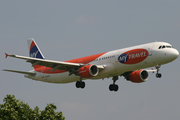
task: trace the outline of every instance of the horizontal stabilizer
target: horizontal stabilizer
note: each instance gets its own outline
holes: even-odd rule
[[[10,70],[4,69],[3,71],[13,72],[17,73],[30,75],[35,76],[36,74],[37,73],[28,72],[20,71]]]

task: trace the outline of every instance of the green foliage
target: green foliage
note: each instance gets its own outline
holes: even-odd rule
[[[7,95],[3,100],[4,104],[0,104],[0,120],[65,120],[65,116],[64,118],[62,112],[56,112],[54,111],[58,108],[53,104],[47,104],[45,110],[40,111],[38,107],[36,106],[34,109],[34,110],[30,108],[30,106],[26,103],[22,101],[16,100],[15,96],[13,95]]]

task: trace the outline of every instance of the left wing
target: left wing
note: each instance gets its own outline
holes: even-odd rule
[[[45,67],[50,67],[53,69],[51,70],[52,72],[55,71],[56,69],[68,71],[72,71],[76,69],[74,68],[80,67],[85,65],[87,64],[76,63],[66,62],[58,61],[48,60],[36,58],[22,56],[16,55],[9,55],[6,53],[5,52],[6,58],[9,57],[7,56],[21,59],[28,60],[25,62],[29,62],[32,63],[32,66],[38,65],[47,66]],[[99,68],[97,69],[102,69],[100,70],[104,69],[104,66],[102,65],[95,65]]]

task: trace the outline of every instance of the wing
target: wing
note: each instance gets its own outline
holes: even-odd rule
[[[55,71],[56,69],[68,71],[72,71],[76,69],[78,67],[84,66],[86,64],[76,63],[66,62],[58,61],[48,60],[36,58],[22,56],[16,55],[8,55],[6,52],[5,54],[7,59],[8,56],[11,57],[22,59],[26,60],[26,62],[29,62],[33,65],[31,66],[40,65],[48,67],[50,67],[53,69],[51,70],[52,72]],[[96,65],[98,68],[99,69],[101,70],[105,68],[104,67],[103,65]]]

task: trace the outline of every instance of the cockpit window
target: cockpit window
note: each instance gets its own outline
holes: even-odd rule
[[[172,48],[172,46],[166,46],[166,48]]]
[[[171,48],[173,48],[173,46],[167,45],[162,45],[161,47],[160,45],[158,49]]]

